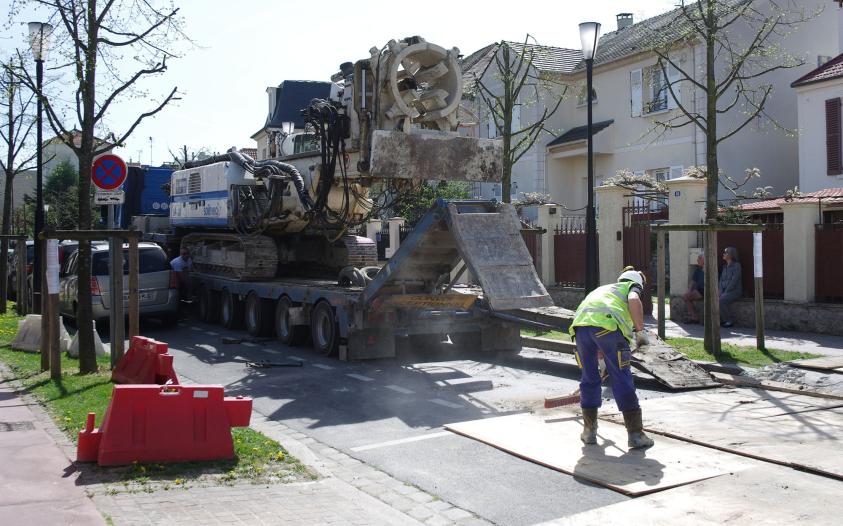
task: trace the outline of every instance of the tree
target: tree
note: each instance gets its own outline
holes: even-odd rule
[[[511,203],[511,186],[512,168],[522,156],[530,150],[543,132],[550,133],[545,125],[559,108],[568,87],[554,79],[553,75],[539,70],[533,61],[550,51],[546,48],[528,43],[531,38],[528,34],[523,45],[504,41],[495,48],[493,62],[496,69],[489,77],[484,73],[479,77],[475,76],[469,97],[479,97],[483,104],[483,109],[493,123],[497,134],[503,141],[502,202]],[[520,110],[535,107],[536,118],[530,123],[525,122],[526,113]],[[518,114],[518,123],[514,123],[514,114]]]
[[[706,196],[706,220],[711,226],[716,225],[719,211],[718,192],[721,186],[734,192],[748,180],[738,184],[721,173],[718,156],[718,147],[756,120],[764,118],[778,128],[784,128],[764,109],[773,92],[773,84],[764,81],[765,76],[776,71],[798,67],[805,62],[781,50],[780,40],[799,25],[817,14],[789,8],[776,0],[761,2],[750,0],[680,0],[674,15],[664,26],[673,29],[650,35],[661,76],[663,94],[675,101],[677,109],[665,118],[654,120],[655,131],[662,134],[685,126],[696,126],[706,138],[706,165],[697,171],[707,179]],[[716,232],[710,231],[708,235],[705,273],[705,348],[715,354],[720,353],[718,275],[717,271]],[[688,71],[672,52],[678,48],[697,44],[704,46],[704,72]],[[696,96],[692,102],[683,101],[679,95],[682,85],[689,86],[704,96],[701,104]],[[728,120],[725,130],[720,125],[726,116]]]
[[[78,228],[78,220],[79,216],[78,209],[78,185],[79,177],[78,172],[71,163],[65,160],[58,164],[46,180],[43,188],[45,204],[49,205],[46,215],[46,225],[51,228],[61,230],[73,230]],[[100,206],[93,205],[91,211],[92,217],[99,212]]]
[[[16,71],[23,68],[23,62],[10,61],[0,64],[0,90],[2,94],[0,105],[4,117],[0,129],[0,137],[6,149],[6,155],[0,159],[0,166],[4,179],[4,196],[2,206],[2,227],[0,227],[0,235],[10,235],[14,181],[17,175],[34,167],[37,154],[31,143],[31,135],[35,121],[31,111],[34,104],[34,94],[22,87]],[[4,237],[0,243],[0,298],[7,298],[7,256],[9,241]],[[6,302],[0,302],[0,313],[6,313]]]
[[[168,151],[173,159],[173,163],[177,166],[182,167],[189,161],[202,160],[211,156],[212,154],[210,149],[203,147],[196,149],[191,149],[186,145],[184,145],[175,152],[172,150],[168,150]]]
[[[175,41],[186,38],[182,30],[177,8],[170,2],[166,9],[160,9],[145,1],[123,0],[29,0],[29,4],[48,10],[58,26],[54,32],[56,63],[66,64],[53,69],[60,75],[66,75],[68,82],[55,82],[54,94],[38,93],[43,102],[49,124],[61,140],[76,153],[79,161],[78,208],[79,212],[78,228],[91,229],[91,184],[89,175],[95,157],[106,152],[115,145],[122,145],[145,119],[158,113],[176,97],[177,87],[152,104],[118,132],[111,131],[106,124],[110,110],[122,101],[133,98],[149,100],[153,97],[141,89],[141,81],[167,71],[167,60],[178,56],[170,50]],[[79,284],[77,320],[79,328],[80,358],[80,371],[84,373],[95,372],[97,368],[93,342],[90,281],[91,265],[90,242],[82,241],[79,248],[78,265]],[[33,80],[24,70],[22,79],[32,88],[36,87]],[[110,144],[95,140],[97,132],[103,137],[108,137]],[[73,101],[70,108],[63,107],[59,101]]]
[[[469,183],[464,182],[432,181],[425,181],[418,188],[401,194],[393,208],[398,216],[403,217],[409,226],[414,226],[432,207],[436,200],[440,199],[453,200],[465,199],[470,198]]]

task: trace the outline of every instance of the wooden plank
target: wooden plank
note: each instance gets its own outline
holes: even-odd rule
[[[818,526],[832,526],[840,523],[839,512],[835,505],[843,491],[843,483],[777,466],[762,465],[671,490],[621,502],[545,523],[543,526],[561,526],[591,524],[626,526],[632,524],[641,526],[694,524],[699,525],[746,524],[766,525],[781,524],[808,524]]]
[[[843,356],[825,356],[827,357],[797,360],[787,362],[789,365],[801,368],[821,370],[824,371],[830,371],[843,368]]]
[[[632,365],[652,375],[662,384],[673,389],[685,389],[711,387],[720,386],[719,382],[712,379],[711,375],[696,363],[674,349],[669,345],[650,334],[651,340],[650,344],[634,350],[632,354]]]
[[[831,393],[827,393],[800,387],[799,385],[767,380],[759,380],[745,376],[741,376],[724,373],[712,372],[711,375],[717,380],[724,384],[783,392],[787,393],[800,394],[806,396],[830,399],[843,400],[843,396]]]
[[[646,430],[724,451],[820,474],[843,479],[843,411],[840,400],[810,397],[805,395],[755,389],[730,389],[724,388],[663,398],[643,400],[641,404]],[[601,416],[617,422],[623,421],[618,411],[604,411]]]
[[[629,450],[626,446],[627,435],[624,426],[601,422],[598,432],[598,445],[584,447],[579,438],[583,425],[579,416],[567,411],[562,411],[544,415],[534,414],[519,414],[446,425],[446,429],[490,445],[524,459],[631,496],[642,495],[717,476],[749,467],[751,463],[736,456],[714,453],[703,448],[660,436],[653,447],[646,450]]]
[[[566,354],[573,355],[576,350],[576,344],[572,342],[550,338],[540,337],[522,336],[521,338],[522,346]]]

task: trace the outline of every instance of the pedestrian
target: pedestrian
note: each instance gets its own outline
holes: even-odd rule
[[[697,265],[693,272],[691,280],[687,291],[683,296],[689,316],[688,322],[693,323],[700,323],[700,319],[694,305],[694,301],[703,299],[704,287],[704,257],[702,253],[697,256]]]
[[[616,283],[602,286],[589,293],[579,306],[569,331],[576,341],[576,357],[581,370],[580,395],[584,426],[581,439],[585,444],[597,444],[597,413],[602,403],[601,390],[601,378],[598,365],[598,351],[602,353],[616,403],[622,413],[628,434],[628,446],[634,449],[651,447],[654,443],[643,431],[642,415],[630,368],[630,342],[635,341],[639,347],[650,343],[644,330],[643,307],[641,300],[645,279],[641,272],[631,269],[623,271]]]
[[[733,320],[730,309],[730,304],[742,296],[742,269],[738,259],[738,253],[736,248],[732,247],[726,247],[723,253],[723,259],[726,263],[720,275],[719,290],[720,294],[719,299],[720,317],[721,325],[728,328],[733,326]]]
[[[179,292],[180,300],[185,301],[190,300],[190,276],[189,274],[192,269],[192,260],[187,248],[182,247],[179,256],[173,259],[170,263],[172,271],[175,273],[177,282],[179,287]]]

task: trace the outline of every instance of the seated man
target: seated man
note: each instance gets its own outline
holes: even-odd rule
[[[704,289],[704,258],[703,254],[699,254],[697,260],[697,266],[693,272],[691,280],[687,291],[683,296],[687,309],[689,323],[700,323],[700,319],[694,305],[694,301],[703,299]]]
[[[178,282],[180,300],[185,301],[190,301],[190,284],[189,273],[192,268],[192,260],[188,251],[187,248],[181,248],[180,255],[170,262],[171,268],[175,274]]]

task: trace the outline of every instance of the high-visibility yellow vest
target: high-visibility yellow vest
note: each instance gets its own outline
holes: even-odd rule
[[[578,307],[573,321],[569,329],[570,336],[574,336],[574,327],[581,326],[599,327],[611,331],[620,330],[627,339],[631,341],[634,328],[634,324],[629,310],[628,297],[631,288],[638,285],[629,281],[601,286],[590,292]]]

